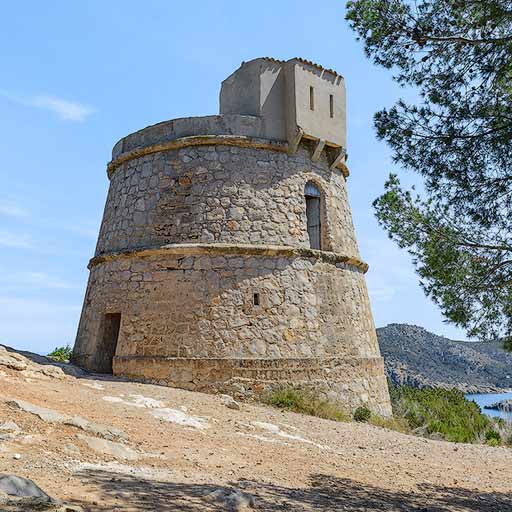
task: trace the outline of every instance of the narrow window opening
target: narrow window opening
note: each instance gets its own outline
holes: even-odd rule
[[[120,328],[121,322],[121,313],[109,313],[104,316],[102,339],[99,354],[98,369],[96,370],[100,373],[105,373],[112,374],[113,370],[112,363],[116,352]]]
[[[259,306],[260,304],[260,294],[258,293],[254,293],[253,296],[253,305],[255,306]]]
[[[330,95],[329,96],[329,102],[330,114],[330,118],[333,118],[334,116],[334,99],[332,94]]]
[[[310,110],[314,111],[314,89],[311,85],[309,91],[310,106]]]
[[[310,246],[313,249],[321,250],[321,196],[320,191],[317,186],[310,182],[306,184],[305,191],[307,229],[309,238]]]

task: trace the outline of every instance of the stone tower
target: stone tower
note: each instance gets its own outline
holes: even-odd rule
[[[335,72],[299,58],[284,61],[262,57],[245,63],[222,83],[219,115],[166,121],[124,137],[115,146],[107,169],[110,185],[95,255],[89,263],[90,275],[74,351],[74,361],[89,369],[177,387],[202,391],[222,391],[248,396],[279,384],[290,383],[310,387],[351,409],[363,404],[382,415],[390,415],[390,403],[364,276],[368,266],[360,259],[346,191],[347,168],[346,164],[345,87],[343,78]]]

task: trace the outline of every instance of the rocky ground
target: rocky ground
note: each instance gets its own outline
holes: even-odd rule
[[[512,389],[512,353],[504,351],[500,342],[468,342],[454,341],[434,334],[419,326],[403,324],[391,324],[385,327],[377,329],[377,334],[381,351],[385,361],[386,372],[392,382],[398,385],[408,384],[417,387],[431,386],[449,388],[455,387],[466,393],[485,393],[507,391]]]
[[[227,398],[88,375],[71,366],[58,367],[39,357],[35,360],[0,348],[0,472],[30,479],[49,495],[69,505],[50,505],[51,510],[120,511],[215,511],[219,510],[300,511],[512,511],[512,450],[475,445],[459,445],[400,434],[364,424],[335,422],[284,412],[253,404],[235,404]],[[0,510],[43,510],[9,498],[0,492]]]

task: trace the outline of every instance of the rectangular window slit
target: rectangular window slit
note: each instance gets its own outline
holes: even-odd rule
[[[311,85],[310,88],[310,110],[314,111],[314,89]]]
[[[330,116],[330,118],[333,118],[334,116],[334,99],[332,93],[329,97]]]
[[[259,306],[260,304],[260,297],[259,293],[254,293],[253,296],[253,303],[255,306]]]

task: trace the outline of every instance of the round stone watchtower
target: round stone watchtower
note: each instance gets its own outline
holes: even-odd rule
[[[284,61],[262,58],[245,63],[222,83],[219,116],[177,119],[151,126],[121,139],[115,146],[108,168],[110,186],[95,255],[89,263],[90,274],[74,351],[74,361],[91,370],[200,391],[221,391],[247,396],[284,383],[310,387],[351,409],[364,404],[380,415],[390,415],[390,403],[364,277],[368,266],[360,259],[346,192],[345,86],[342,76],[303,59]]]

